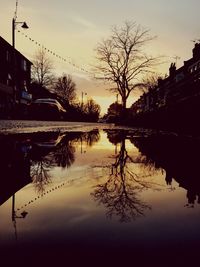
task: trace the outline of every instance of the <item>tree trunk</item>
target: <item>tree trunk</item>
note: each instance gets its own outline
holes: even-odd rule
[[[120,118],[120,122],[123,123],[125,121],[126,117],[126,104],[127,100],[126,97],[122,97],[122,110]]]

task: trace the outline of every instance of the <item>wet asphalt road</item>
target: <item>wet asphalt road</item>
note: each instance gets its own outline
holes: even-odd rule
[[[21,120],[0,120],[0,133],[2,134],[15,133],[25,133],[49,131],[62,131],[60,132],[69,131],[89,131],[95,129],[109,129],[114,127],[114,125],[112,124],[93,123],[81,122],[77,122],[55,121],[41,121]]]

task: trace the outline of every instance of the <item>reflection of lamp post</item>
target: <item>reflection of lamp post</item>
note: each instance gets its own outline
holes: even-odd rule
[[[17,230],[16,223],[16,219],[22,218],[23,219],[27,216],[28,212],[24,211],[22,212],[20,216],[17,216],[15,209],[15,193],[12,197],[12,219],[15,231],[15,237],[17,241]]]
[[[27,22],[17,22],[16,19],[17,18],[16,13],[14,17],[12,20],[12,38],[13,54],[13,81],[14,97],[14,101],[16,101],[16,94],[15,96],[16,92],[16,66],[15,49],[15,29],[17,24],[22,24],[22,26],[20,26],[24,29],[28,29],[29,28],[26,23]]]

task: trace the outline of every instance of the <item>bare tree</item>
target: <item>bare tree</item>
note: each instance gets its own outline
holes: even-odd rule
[[[44,48],[42,48],[37,51],[33,60],[32,75],[32,80],[38,84],[43,87],[51,87],[55,79],[55,77],[52,71],[53,71],[53,64],[49,57],[48,56]]]
[[[97,65],[97,70],[99,73],[98,78],[107,80],[115,84],[115,87],[109,90],[116,92],[120,94],[122,100],[123,110],[125,110],[128,97],[132,91],[139,87],[143,87],[144,85],[142,81],[143,80],[139,81],[144,74],[151,71],[153,66],[158,63],[157,58],[147,55],[144,51],[144,46],[150,41],[155,38],[149,35],[149,31],[143,28],[135,23],[129,22],[125,22],[125,25],[121,28],[113,27],[111,36],[106,40],[104,40],[98,44],[96,50],[97,54],[97,58],[99,61],[99,65]]]
[[[159,81],[161,81],[166,78],[166,77],[160,74],[156,73],[152,73],[149,75],[148,73],[148,75],[143,77],[142,81],[144,85],[144,87],[142,88],[145,93],[154,89],[159,85]]]
[[[64,99],[70,104],[73,104],[76,98],[76,85],[74,81],[73,81],[71,76],[69,75],[63,74],[62,76],[58,78],[56,83],[55,86],[56,93]]]

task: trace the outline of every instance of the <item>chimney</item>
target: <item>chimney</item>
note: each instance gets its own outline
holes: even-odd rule
[[[196,59],[200,58],[200,43],[195,43],[195,45],[192,51],[193,53],[193,58]]]
[[[174,77],[176,72],[176,67],[175,63],[171,63],[169,70],[169,75],[170,77]]]

